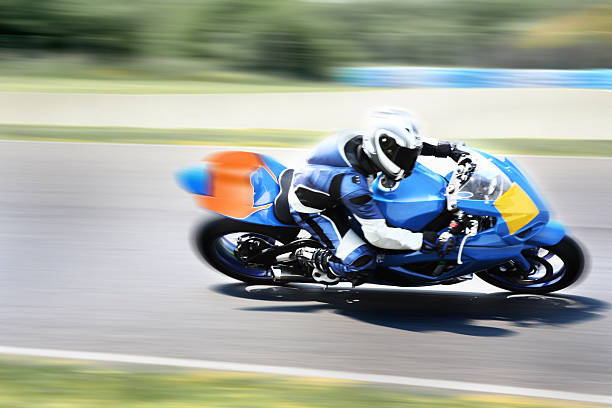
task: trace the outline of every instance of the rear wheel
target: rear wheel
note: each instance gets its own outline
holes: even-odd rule
[[[519,293],[543,294],[561,290],[571,285],[583,274],[585,262],[583,252],[579,244],[569,236],[565,236],[560,242],[552,246],[539,248],[524,255],[531,264],[531,270],[527,272],[521,271],[511,264],[505,264],[494,267],[477,274],[480,278],[489,283],[500,288]]]
[[[273,277],[268,267],[254,268],[248,267],[236,256],[235,251],[239,239],[249,236],[268,243],[272,245],[290,242],[298,234],[298,229],[287,227],[275,227],[244,222],[223,217],[217,217],[203,223],[197,228],[193,237],[194,245],[198,253],[214,268],[224,274],[238,280],[252,284],[274,284]]]

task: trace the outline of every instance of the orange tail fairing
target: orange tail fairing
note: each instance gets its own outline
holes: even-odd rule
[[[250,152],[229,151],[211,154],[205,160],[209,165],[209,171],[211,183],[211,196],[195,195],[196,201],[199,206],[230,217],[242,219],[247,217],[257,211],[271,207],[272,203],[260,206],[254,206],[254,190],[250,180],[253,172],[262,167],[278,182],[275,175],[266,165],[258,154]]]

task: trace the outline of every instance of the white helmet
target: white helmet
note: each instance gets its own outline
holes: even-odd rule
[[[410,175],[415,165],[417,158],[421,151],[422,144],[417,125],[411,114],[404,110],[396,108],[384,108],[372,112],[369,118],[369,125],[366,133],[363,138],[363,150],[369,158],[385,175],[393,180],[400,180]]]

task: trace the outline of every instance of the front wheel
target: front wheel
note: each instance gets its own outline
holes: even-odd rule
[[[271,245],[290,242],[298,234],[298,229],[289,227],[274,227],[265,225],[249,223],[223,217],[215,217],[214,219],[205,221],[195,231],[193,238],[195,249],[211,266],[220,272],[235,279],[251,284],[275,284],[273,277],[268,268],[254,268],[248,267],[236,256],[235,251],[239,238],[245,236],[256,237],[262,241],[267,242]]]
[[[518,293],[543,294],[560,290],[569,286],[578,280],[584,272],[585,260],[583,252],[579,244],[569,236],[565,236],[560,242],[552,246],[538,248],[525,256],[531,262],[531,270],[525,273],[507,264],[500,265],[486,270],[476,275],[488,283],[503,289]]]

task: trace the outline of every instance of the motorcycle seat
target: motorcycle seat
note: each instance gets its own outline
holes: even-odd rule
[[[273,212],[277,219],[283,223],[289,225],[297,225],[290,213],[290,209],[288,201],[288,193],[292,182],[294,170],[292,169],[286,169],[279,175],[279,183],[280,191],[274,201]]]

